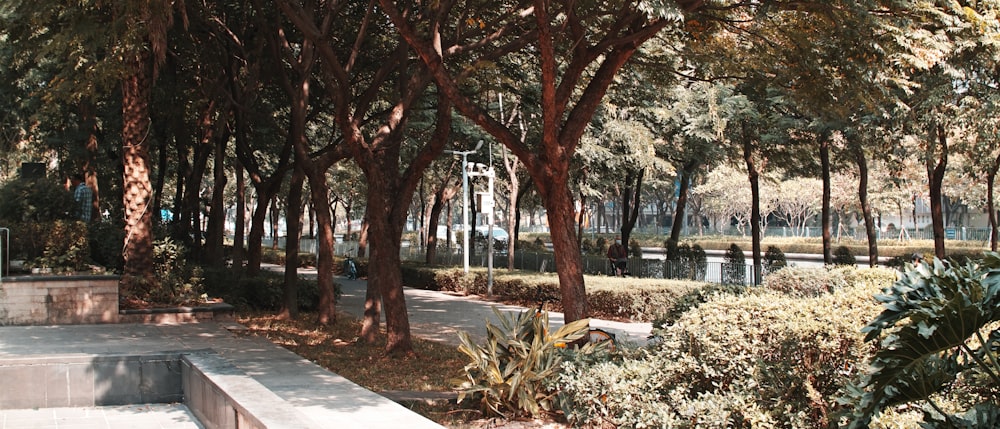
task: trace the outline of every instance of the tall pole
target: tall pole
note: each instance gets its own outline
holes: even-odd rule
[[[463,194],[462,201],[463,223],[463,264],[464,272],[468,274],[470,265],[469,248],[469,235],[471,232],[469,227],[468,200],[468,179],[467,156],[478,151],[485,141],[479,140],[476,147],[470,151],[462,151],[446,150],[443,152],[462,156],[462,178]]]
[[[469,273],[470,266],[469,243],[469,237],[471,230],[469,227],[469,211],[468,207],[469,203],[468,194],[468,181],[467,158],[467,153],[462,152],[463,161],[462,166],[462,175],[463,197],[462,203],[463,223],[463,263],[464,273]]]

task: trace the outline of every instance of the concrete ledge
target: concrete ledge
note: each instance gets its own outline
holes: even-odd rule
[[[183,389],[186,393],[185,404],[207,429],[232,429],[238,428],[263,429],[290,429],[319,427],[279,396],[220,357],[209,353],[195,353],[182,356],[183,370]]]
[[[232,305],[225,303],[214,303],[203,306],[142,309],[134,309],[120,310],[118,318],[118,323],[169,324],[211,322],[235,322],[235,309]]]

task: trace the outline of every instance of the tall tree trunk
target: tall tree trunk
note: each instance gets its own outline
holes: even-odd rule
[[[634,173],[630,172],[626,177],[626,185],[624,189],[622,209],[623,213],[623,220],[621,228],[621,232],[623,245],[627,248],[629,247],[631,233],[636,224],[641,205],[640,198],[644,173],[644,169],[640,169],[639,171]]]
[[[234,162],[234,167],[236,179],[236,209],[234,231],[234,242],[232,254],[233,267],[237,272],[241,272],[243,268],[243,263],[245,256],[245,234],[246,212],[246,179],[242,164],[237,158]]]
[[[150,181],[149,144],[147,137],[149,129],[149,105],[152,83],[152,65],[148,52],[141,50],[125,56],[128,74],[122,82],[123,148],[123,203],[125,210],[124,275],[121,281],[124,296],[142,295],[148,292],[155,282],[153,274],[153,249],[152,218],[149,208],[152,190]]]
[[[869,267],[876,267],[878,264],[878,240],[871,205],[868,199],[868,180],[869,171],[863,147],[860,145],[854,145],[854,152],[855,158],[859,171],[859,178],[858,193],[860,206],[863,214],[868,245]]]
[[[822,182],[822,200],[821,209],[823,256],[825,264],[832,264],[832,235],[831,196],[832,196],[831,185],[830,137],[824,134],[820,139],[820,146],[819,150],[820,154]]]
[[[997,174],[1000,169],[1000,153],[987,171],[987,209],[989,213],[990,233],[990,246],[992,251],[997,251],[998,247],[998,235],[1000,235],[1000,226],[998,226],[998,222],[997,209],[995,204],[994,195],[995,182]]]
[[[675,210],[669,240],[670,241],[678,244],[684,221],[684,214],[686,209],[691,180],[694,171],[698,165],[697,161],[692,160],[685,164],[680,172],[678,196]]]
[[[555,269],[558,274],[561,295],[565,318],[567,322],[579,320],[589,317],[589,311],[583,275],[582,257],[578,246],[574,221],[574,211],[572,195],[568,185],[568,165],[564,165],[552,172],[558,174],[548,180],[536,180],[535,184],[542,197],[547,212],[555,260]]]
[[[225,202],[226,187],[228,183],[228,177],[225,170],[226,148],[229,137],[229,132],[224,132],[215,137],[215,151],[213,165],[213,188],[207,229],[206,233],[205,260],[208,266],[221,267],[224,261],[224,245],[225,225],[227,208]]]
[[[448,169],[449,173],[443,178],[442,182],[435,191],[432,203],[428,217],[427,225],[425,262],[429,264],[435,264],[438,244],[437,239],[437,227],[444,205],[456,195],[456,187],[450,185],[451,177],[451,171],[454,166],[454,162]],[[445,239],[450,242],[450,236]]]
[[[752,272],[752,281],[754,285],[759,285],[761,281],[762,262],[761,253],[761,223],[760,202],[759,179],[759,168],[756,163],[753,156],[753,142],[748,136],[749,131],[747,122],[742,122],[743,134],[743,157],[746,164],[751,191],[751,212],[752,252],[753,263]]]
[[[930,130],[930,148],[925,159],[929,183],[929,194],[934,241],[935,253],[936,257],[943,260],[945,256],[944,228],[942,210],[942,185],[947,165],[949,152],[946,131],[942,125],[937,124]],[[939,155],[935,161],[935,154]]]
[[[303,189],[305,178],[304,174],[300,168],[295,168],[290,181],[287,202],[286,224],[287,234],[286,240],[283,294],[282,304],[278,314],[278,319],[296,319],[299,313],[298,302],[298,273],[299,245],[301,233],[301,228]]]
[[[264,235],[269,205],[274,196],[276,186],[271,186],[263,184],[255,187],[256,191],[256,202],[254,210],[251,217],[251,223],[250,232],[248,237],[247,266],[247,273],[251,276],[255,276],[259,274],[261,270],[262,256],[262,240]]]

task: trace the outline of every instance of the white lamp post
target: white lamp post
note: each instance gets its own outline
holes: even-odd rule
[[[462,201],[463,223],[463,265],[465,274],[469,272],[470,259],[469,256],[469,235],[468,192],[468,181],[467,158],[469,154],[475,153],[480,149],[483,144],[483,140],[479,140],[476,147],[470,151],[460,151],[446,150],[443,152],[462,156],[462,186],[463,192]]]

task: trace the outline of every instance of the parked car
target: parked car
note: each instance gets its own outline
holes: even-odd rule
[[[492,232],[494,243],[494,253],[499,254],[505,254],[508,249],[508,244],[510,237],[506,230],[494,225]],[[475,231],[476,231],[475,239],[477,248],[485,250],[487,245],[487,239],[489,232],[489,227],[485,225],[476,227]]]

